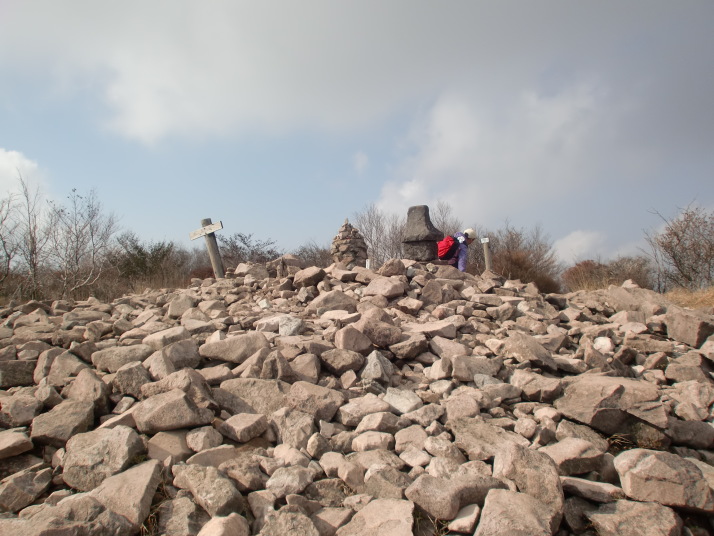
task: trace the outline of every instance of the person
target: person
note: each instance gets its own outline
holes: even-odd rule
[[[473,243],[477,235],[476,230],[469,228],[461,232],[454,233],[454,238],[460,243],[456,251],[448,261],[449,264],[454,266],[464,273],[466,270],[468,259],[468,246]]]

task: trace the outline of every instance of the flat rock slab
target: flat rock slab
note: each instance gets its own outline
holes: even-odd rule
[[[506,444],[516,444],[527,448],[531,443],[522,436],[505,430],[497,426],[472,418],[459,418],[448,423],[454,435],[456,445],[467,453],[470,460],[491,460]]]
[[[66,445],[66,452],[63,462],[63,479],[69,486],[82,491],[88,491],[96,487],[108,477],[122,471],[128,467],[135,457],[144,451],[144,446],[138,434],[131,428],[124,426],[118,426],[113,428],[106,428],[75,435],[69,439]]]
[[[612,503],[602,505],[596,511],[586,514],[599,536],[639,536],[643,535],[652,536],[679,536],[682,532],[683,524],[681,519],[672,509],[653,502],[640,502],[620,500]]]
[[[199,348],[199,353],[201,357],[235,363],[241,363],[255,353],[263,348],[270,348],[270,343],[262,332],[253,331],[243,334],[227,338],[221,341],[202,344]]]
[[[77,400],[66,400],[49,411],[37,416],[32,423],[31,440],[40,444],[46,444],[60,448],[65,446],[66,442],[75,434],[86,432],[94,421],[94,403]]]
[[[541,502],[528,494],[499,489],[493,489],[487,494],[480,519],[474,536],[550,536],[554,533],[551,529],[552,518],[549,514],[550,510]]]
[[[564,395],[555,402],[555,407],[567,417],[590,426],[607,434],[622,432],[629,415],[646,422],[660,429],[666,429],[668,424],[667,413],[659,398],[659,393],[656,385],[646,381],[615,377],[584,375],[579,377],[565,388]]]
[[[133,530],[137,531],[149,514],[153,497],[161,480],[161,463],[156,460],[150,460],[134,466],[121,473],[108,477],[97,487],[88,494],[95,499],[109,510],[118,514],[131,523]]]
[[[256,412],[261,413],[267,416],[279,409],[285,407],[287,398],[290,391],[290,384],[279,380],[268,380],[249,378],[235,378],[221,383],[220,388],[240,398],[252,407]]]
[[[412,536],[413,515],[414,505],[411,501],[392,499],[377,499],[372,501],[354,515],[350,522],[337,530],[336,536]]]
[[[133,409],[133,415],[137,428],[141,433],[152,434],[162,431],[201,426],[211,423],[214,417],[213,411],[204,408],[200,408],[180,389],[174,389],[168,392],[156,395],[143,401]]]
[[[97,369],[111,373],[115,373],[123,366],[134,361],[140,361],[142,362],[154,352],[153,348],[147,345],[141,344],[138,345],[124,346],[108,348],[94,352],[91,357],[92,362]]]
[[[663,505],[686,508],[708,513],[714,509],[714,497],[707,481],[699,468],[691,462],[675,454],[644,449],[633,449],[620,453],[614,460],[615,468],[620,476],[622,487],[627,496],[635,500],[656,502]]]

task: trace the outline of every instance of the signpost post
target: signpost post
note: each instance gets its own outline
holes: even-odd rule
[[[485,265],[486,270],[491,270],[491,255],[489,247],[489,237],[485,237],[480,239],[480,240],[483,245]]]
[[[201,220],[201,228],[188,234],[192,241],[205,235],[206,245],[214,273],[216,278],[225,278],[225,273],[216,238],[214,232],[223,228],[221,221],[213,224],[211,218]]]

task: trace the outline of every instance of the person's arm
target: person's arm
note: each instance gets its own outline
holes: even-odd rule
[[[468,256],[468,247],[465,243],[459,244],[458,253],[458,266],[457,266],[460,271],[465,272],[467,264]]]

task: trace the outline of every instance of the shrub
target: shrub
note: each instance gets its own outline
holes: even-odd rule
[[[498,274],[509,279],[518,279],[525,283],[533,282],[542,293],[560,292],[560,286],[558,279],[562,268],[555,255],[550,238],[537,226],[529,231],[512,227],[507,221],[505,227],[494,232],[484,231],[479,230],[479,236],[489,236],[489,246],[492,258],[492,270]],[[482,249],[475,244],[470,247],[470,267],[466,270],[472,273],[481,273],[485,268],[485,261]]]
[[[275,246],[275,241],[271,239],[261,240],[254,239],[252,234],[235,233],[229,236],[216,235],[220,246],[221,256],[226,267],[235,267],[242,262],[246,262],[265,263],[280,256],[284,253]]]
[[[303,262],[305,266],[314,266],[324,268],[330,266],[333,262],[330,246],[319,246],[315,241],[311,241],[297,248],[292,254],[297,257]]]
[[[682,210],[677,217],[669,220],[657,213],[664,223],[664,229],[660,232],[645,232],[646,240],[650,247],[650,254],[656,266],[658,279],[657,284],[659,290],[680,287],[693,290],[711,287],[714,283],[714,211],[708,212],[702,208],[689,206]]]
[[[649,259],[642,257],[621,256],[614,260],[607,263],[591,260],[582,261],[565,270],[562,275],[563,282],[569,291],[584,290],[592,290],[605,288],[610,285],[620,285],[627,280],[631,280],[642,288],[652,288],[652,269]]]

